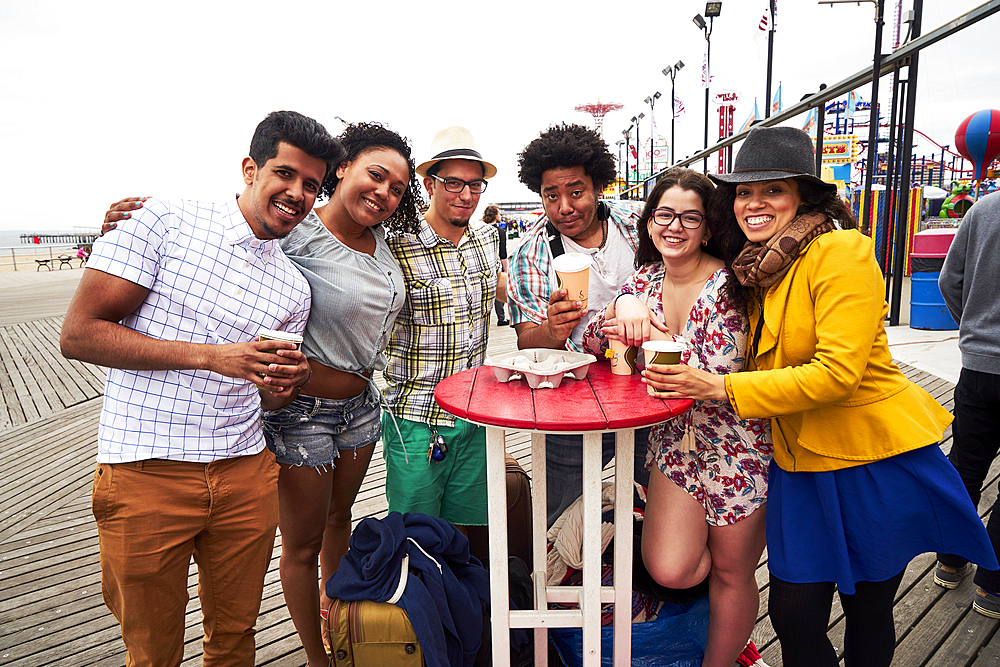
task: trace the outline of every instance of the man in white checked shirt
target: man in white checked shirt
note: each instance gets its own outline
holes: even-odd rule
[[[121,625],[130,665],[179,665],[183,654],[188,569],[192,554],[197,564],[203,617],[205,665],[253,665],[254,629],[278,520],[277,465],[264,444],[259,413],[286,405],[309,379],[308,361],[291,343],[255,340],[263,328],[301,334],[310,310],[310,286],[279,249],[276,239],[288,233],[310,210],[328,169],[343,157],[343,148],[317,122],[294,112],[274,112],[258,125],[242,167],[245,189],[238,199],[207,202],[150,200],[114,233],[98,240],[65,319],[60,341],[64,356],[110,367],[99,429],[99,450],[93,488],[93,509],[99,530],[103,597]]]

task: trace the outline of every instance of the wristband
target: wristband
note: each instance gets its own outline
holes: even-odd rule
[[[310,383],[313,371],[310,367],[309,371],[309,375],[307,377],[306,381],[302,384],[295,387],[296,390],[300,390]]]
[[[617,300],[623,296],[630,295],[630,296],[634,296],[634,294],[630,293],[622,293],[615,297],[613,304],[616,310],[617,308]]]

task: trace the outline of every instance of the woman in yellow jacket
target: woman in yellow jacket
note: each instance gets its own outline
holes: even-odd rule
[[[786,667],[837,665],[837,654],[826,634],[834,590],[839,590],[846,621],[844,652],[846,665],[890,665],[894,649],[893,599],[908,561],[922,552],[960,553],[967,559],[995,570],[997,563],[983,525],[958,476],[936,444],[953,417],[930,396],[908,380],[892,362],[884,326],[887,309],[884,282],[869,239],[856,231],[853,217],[832,186],[815,177],[812,141],[802,130],[778,127],[753,129],[738,154],[733,173],[714,177],[718,185],[710,213],[722,220],[735,258],[731,269],[750,292],[751,338],[745,372],[722,376],[681,366],[650,366],[643,374],[648,385],[694,399],[729,400],[741,418],[771,418],[775,454],[769,472],[767,538],[770,578],[769,611]]]

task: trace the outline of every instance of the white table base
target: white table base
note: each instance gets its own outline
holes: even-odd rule
[[[634,470],[634,429],[616,431],[615,475],[614,578],[612,586],[601,586],[601,551],[600,546],[602,467],[602,432],[583,433],[583,562],[581,586],[546,586],[546,497],[545,432],[532,431],[532,466],[531,483],[535,608],[531,610],[509,610],[507,533],[507,515],[505,451],[505,429],[487,425],[487,469],[489,524],[491,615],[494,665],[510,665],[509,628],[534,628],[535,665],[547,665],[547,628],[582,627],[583,667],[600,666],[601,626],[601,603],[614,603],[614,665],[629,665],[631,658],[631,616],[633,533],[632,506]],[[548,602],[579,603],[579,610],[548,610]]]

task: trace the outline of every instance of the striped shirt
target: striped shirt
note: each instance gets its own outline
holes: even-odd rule
[[[508,282],[508,301],[511,323],[517,324],[526,322],[540,324],[546,320],[548,302],[551,292],[550,285],[555,284],[555,278],[551,271],[552,257],[546,228],[547,216],[543,216],[527,233],[510,258]],[[634,252],[638,242],[636,225],[640,216],[631,202],[608,202],[610,213],[609,235],[616,230],[632,250],[632,255],[622,254],[615,266],[607,266],[600,262],[602,258],[599,252],[591,253],[591,284],[595,282],[598,275],[615,284],[611,293],[612,297],[633,272]],[[588,322],[586,317],[574,331],[574,335],[567,340],[567,348],[579,352],[584,351],[574,340],[579,341]],[[600,299],[588,299],[590,313],[602,309],[607,303],[600,303]],[[563,236],[563,245],[566,252],[581,251],[585,250],[576,248]],[[591,288],[591,294],[599,291]]]
[[[385,397],[395,416],[436,426],[454,426],[455,418],[436,405],[433,395],[437,383],[457,372],[480,366],[485,359],[489,324],[500,265],[498,256],[499,240],[496,228],[480,222],[471,221],[458,246],[438,236],[426,221],[422,219],[417,235],[407,233],[389,237],[388,242],[403,273],[406,286],[406,300],[395,322],[387,351],[389,362],[384,372],[387,385]]]
[[[276,240],[257,239],[235,202],[211,203],[188,201],[149,201],[128,220],[120,222],[116,231],[99,238],[86,266],[127,280],[150,290],[143,303],[120,323],[151,338],[209,344],[248,342],[263,328],[302,334],[311,304],[308,282],[280,250]],[[259,453],[265,447],[260,424],[260,397],[253,383],[201,370],[142,371],[109,369],[99,429],[98,463],[116,463],[155,459],[166,459],[201,463]]]

